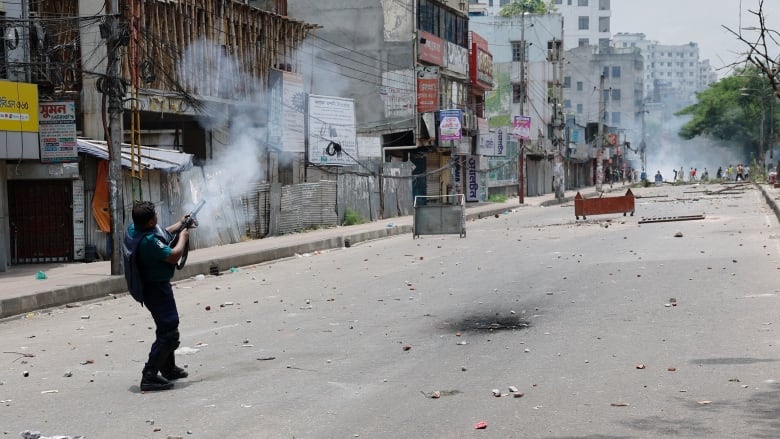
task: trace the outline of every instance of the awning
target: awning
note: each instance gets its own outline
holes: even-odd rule
[[[192,168],[193,164],[193,155],[172,150],[144,146],[140,146],[141,167],[146,170],[157,170],[167,173],[181,172]],[[77,144],[78,152],[86,154],[105,160],[109,159],[108,147],[106,142],[88,139],[77,139]],[[122,166],[129,169],[131,166],[131,156],[130,145],[122,143]]]

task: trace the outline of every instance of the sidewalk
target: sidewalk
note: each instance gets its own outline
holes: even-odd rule
[[[0,272],[0,319],[67,304],[125,294],[126,286],[123,275],[112,276],[110,260],[90,263],[79,262],[23,265],[14,265],[5,272]],[[194,250],[189,253],[186,266],[177,272],[174,281],[189,278],[199,274],[207,275],[214,272],[223,272],[233,267],[241,267],[323,250],[343,247],[347,239],[351,244],[397,235],[412,235],[414,216],[408,215],[359,225],[339,227],[286,235]],[[466,221],[492,216],[518,208],[546,206],[571,201],[578,190],[567,191],[563,200],[557,200],[553,193],[535,197],[526,197],[522,206],[516,197],[502,203],[489,202],[466,204]],[[579,188],[584,197],[596,195],[595,187]],[[35,277],[38,271],[45,273],[46,279],[40,280]],[[616,186],[614,190],[619,190],[622,186]]]

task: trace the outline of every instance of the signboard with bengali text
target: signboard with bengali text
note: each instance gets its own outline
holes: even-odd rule
[[[37,85],[33,84],[5,81],[0,80],[0,131],[25,132],[38,132],[38,118],[39,114],[38,101],[38,92]]]
[[[75,103],[70,101],[63,102],[49,102],[41,103],[39,118],[40,122],[39,131],[41,158],[42,163],[72,162],[78,159]]]

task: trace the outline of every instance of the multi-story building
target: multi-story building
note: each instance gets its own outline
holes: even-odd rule
[[[594,45],[602,47],[607,47],[611,38],[611,28],[610,23],[611,17],[610,0],[553,0],[551,3],[552,11],[562,15],[565,24],[564,45],[565,50],[581,46]],[[470,14],[474,16],[493,16],[498,15],[502,7],[513,0],[469,0]]]
[[[648,40],[643,33],[616,33],[613,38],[613,47],[624,49],[635,49],[644,57],[645,67],[645,96],[649,102],[664,103],[671,112],[695,102],[695,93],[706,88],[718,78],[710,65],[709,60],[700,60],[698,43],[692,42],[681,45],[660,44],[656,41]]]
[[[202,165],[235,155],[242,132],[249,152],[229,162],[231,183],[240,190],[239,178],[264,179],[266,166],[277,152],[265,148],[267,119],[265,93],[272,70],[281,69],[294,73],[301,64],[297,50],[314,26],[286,18],[286,0],[260,1],[265,10],[250,6],[245,1],[147,0],[63,0],[54,2],[3,2],[0,6],[5,37],[0,54],[0,87],[4,103],[14,102],[0,122],[0,254],[0,272],[13,263],[62,262],[88,259],[89,251],[119,256],[122,240],[111,239],[113,233],[124,231],[111,222],[128,221],[133,200],[144,199],[159,203],[161,223],[181,214],[196,177],[201,198],[207,190],[204,173],[192,172],[189,182],[178,174],[192,166],[192,157]],[[108,146],[124,142],[134,145],[109,159]],[[104,165],[116,166],[119,175],[107,178]],[[214,230],[228,239],[240,240],[242,234]],[[108,219],[108,200],[116,203],[115,215]],[[120,189],[109,194],[108,179]],[[242,163],[248,165],[239,172],[234,168]],[[123,173],[122,164],[134,171]],[[241,131],[239,121],[247,122]]]
[[[559,14],[527,14],[523,16],[506,17],[494,16],[470,16],[470,27],[484,36],[490,42],[493,52],[495,89],[487,94],[486,113],[491,129],[509,132],[513,116],[530,116],[530,131],[524,154],[526,191],[527,195],[538,195],[552,191],[553,160],[558,146],[554,126],[562,122],[561,74],[562,50],[560,46],[563,30],[563,17]],[[508,158],[492,158],[491,168],[499,167],[502,160],[513,159],[517,151],[516,140],[510,136]],[[489,181],[492,192],[499,192],[508,186],[509,181]]]
[[[482,114],[483,91],[492,87],[492,63],[490,51],[483,38],[470,32],[466,3],[458,0],[368,0],[357,2],[338,0],[304,0],[289,3],[291,17],[316,22],[320,26],[313,41],[316,49],[312,55],[311,93],[318,95],[340,96],[355,102],[358,143],[375,144],[372,150],[358,148],[357,166],[362,167],[369,158],[380,158],[383,163],[400,162],[413,164],[412,195],[438,196],[461,192],[463,187],[463,157],[474,155],[478,119]],[[316,177],[329,178],[335,171],[321,162],[317,169],[310,170]],[[480,198],[486,197],[486,189],[482,187]]]
[[[611,142],[617,148],[607,151],[605,157],[622,156],[624,151],[618,148],[628,142],[638,146],[641,141],[643,106],[643,58],[636,50],[611,48],[601,49],[593,46],[576,48],[566,51],[565,57],[567,62],[564,69],[564,109],[574,122],[575,126],[586,127],[590,124],[601,123],[609,127],[605,132],[613,134]],[[585,138],[585,129],[575,137],[582,142],[591,143],[593,138]],[[611,146],[604,139],[600,139],[599,145]],[[604,85],[602,91],[601,80],[604,76]]]

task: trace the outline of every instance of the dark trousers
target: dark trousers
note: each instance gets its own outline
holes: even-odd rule
[[[144,284],[144,304],[150,312],[156,325],[156,338],[151,347],[147,363],[144,368],[144,373],[153,373],[170,368],[174,363],[174,351],[179,345],[179,317],[171,284],[167,282],[148,282]]]

